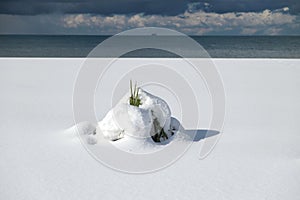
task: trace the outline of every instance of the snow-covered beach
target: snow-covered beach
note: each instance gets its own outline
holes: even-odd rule
[[[205,137],[193,142],[191,146],[181,158],[168,167],[153,173],[137,175],[123,173],[110,169],[95,160],[82,145],[77,135],[71,128],[74,124],[72,106],[72,94],[75,79],[83,59],[74,58],[0,58],[1,113],[0,118],[0,199],[165,199],[296,199],[300,194],[298,189],[300,182],[300,136],[299,132],[300,106],[300,78],[300,59],[212,59],[222,76],[226,95],[226,118],[222,132],[210,137],[221,137],[214,149],[205,159],[200,160],[198,156]],[[191,129],[207,130],[206,126],[201,127],[187,127]],[[123,59],[124,63],[133,59]]]

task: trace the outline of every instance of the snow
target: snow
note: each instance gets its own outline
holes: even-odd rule
[[[98,127],[97,125],[97,129],[96,133],[101,134],[103,134],[106,139],[115,140],[123,137],[123,131],[116,121],[118,120],[114,119],[115,115],[114,114],[114,110],[110,110],[107,114],[101,122],[100,120]],[[126,112],[120,112],[122,114]]]
[[[89,144],[95,144],[100,140],[104,138],[113,141],[112,144],[119,149],[126,152],[137,153],[149,153],[157,151],[165,147],[164,146],[156,144],[151,137],[157,133],[157,127],[153,124],[158,122],[158,132],[163,128],[169,139],[161,139],[162,142],[166,141],[171,142],[173,138],[172,136],[179,128],[180,124],[174,120],[173,124],[171,124],[171,111],[167,103],[162,99],[154,95],[147,92],[141,88],[139,88],[139,97],[141,100],[141,104],[139,107],[130,105],[129,101],[130,93],[126,93],[116,105],[106,115],[98,124],[95,134],[83,139]],[[181,137],[177,136],[177,139],[181,138],[182,139],[187,138],[182,136]],[[85,134],[79,130],[79,131],[80,136]],[[82,129],[81,125],[79,125]]]
[[[105,117],[98,124],[97,130],[96,132],[98,135],[103,134],[106,139],[115,140],[122,138],[125,135],[140,138],[148,138],[153,135],[155,135],[153,128],[153,124],[154,120],[157,120],[159,124],[165,131],[167,133],[170,131],[171,113],[170,109],[166,102],[162,99],[147,92],[140,88],[139,93],[139,97],[142,103],[139,107],[130,105],[129,100],[130,94],[127,92],[117,105],[109,111]]]
[[[153,116],[152,117],[152,122],[154,118],[156,118],[161,126],[163,127],[165,132],[168,132],[170,128],[171,118],[171,113],[170,109],[168,105],[163,99],[153,95],[141,89],[140,96],[141,94],[141,101],[144,103],[139,107],[142,109],[149,110]]]
[[[299,84],[300,59],[213,59],[221,73],[226,91],[226,120],[220,140],[211,153],[203,160],[198,159],[200,149],[206,139],[201,136],[202,131],[207,129],[206,125],[191,128],[188,121],[179,120],[187,130],[195,130],[200,133],[199,140],[194,142],[181,158],[168,167],[153,173],[139,175],[122,173],[111,169],[95,160],[81,144],[74,126],[72,107],[72,91],[77,72],[83,59],[75,59],[1,58],[0,63],[0,89],[1,93],[0,104],[0,199],[12,200],[17,199],[31,200],[36,199],[126,199],[246,199],[297,199],[300,194],[299,188],[300,178],[300,136],[299,132],[300,106]],[[92,122],[83,122],[78,129],[88,137],[93,138],[93,131],[97,125]],[[124,59],[122,67],[137,63],[144,64],[148,59]],[[172,65],[175,68],[181,68],[176,59],[153,60]],[[180,119],[174,102],[168,102],[173,116]],[[205,116],[209,111],[202,107],[200,116]],[[103,116],[109,111],[104,109],[99,115]],[[89,145],[96,148],[99,142],[95,145]],[[162,99],[169,101],[168,97]],[[210,137],[218,137],[218,134]]]

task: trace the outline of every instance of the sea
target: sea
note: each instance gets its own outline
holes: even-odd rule
[[[194,41],[201,45],[211,58],[300,58],[300,36],[190,36]],[[0,35],[0,57],[86,57],[98,45],[112,36],[73,35]],[[122,57],[181,57],[173,53],[157,49],[144,48],[124,54]],[[162,37],[161,42],[162,43],[167,39]],[[174,43],[175,48],[180,48]],[[118,44],[114,44],[117,48]]]

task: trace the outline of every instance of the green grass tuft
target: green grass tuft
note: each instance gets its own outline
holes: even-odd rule
[[[140,107],[138,106],[142,105],[141,100],[139,97],[139,87],[138,89],[136,82],[134,88],[132,86],[132,82],[130,79],[130,91],[131,95],[129,99],[130,105]]]

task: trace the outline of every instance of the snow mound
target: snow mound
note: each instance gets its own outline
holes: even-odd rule
[[[141,138],[148,138],[154,135],[163,128],[164,132],[168,135],[170,135],[171,117],[171,113],[170,109],[168,105],[164,100],[145,91],[140,88],[139,97],[142,103],[139,107],[130,105],[129,100],[130,94],[128,93],[118,102],[116,106],[109,111],[103,119],[103,120],[99,122],[96,130],[96,134],[103,134],[104,138],[111,140],[117,140],[124,137],[126,135],[130,137]]]

